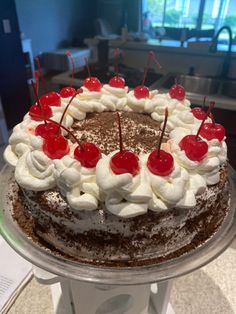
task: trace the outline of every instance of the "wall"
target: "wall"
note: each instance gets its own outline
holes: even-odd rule
[[[83,38],[90,36],[93,32],[93,19],[96,13],[96,7],[93,1],[73,0],[39,0],[35,1],[29,0],[15,0],[20,27],[20,31],[24,34],[24,37],[32,39],[32,46],[34,57],[44,51],[51,51],[63,46],[68,46],[73,42],[77,44],[81,44]]]

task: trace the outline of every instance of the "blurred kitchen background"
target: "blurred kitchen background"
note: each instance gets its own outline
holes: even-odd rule
[[[38,66],[36,57],[40,62],[40,94],[70,85],[72,64],[65,53],[69,50],[75,61],[76,69],[73,85],[80,86],[87,74],[84,68],[84,58],[88,58],[92,73],[105,84],[113,74],[114,49],[118,47],[123,52],[120,61],[120,72],[126,79],[127,85],[134,87],[141,83],[148,53],[151,49],[155,52],[162,68],[158,70],[154,64],[147,77],[147,85],[166,92],[176,79],[184,86],[193,106],[202,105],[204,96],[207,96],[207,101],[216,100],[215,119],[226,127],[229,147],[229,160],[236,169],[236,0],[95,0],[91,1],[75,0],[9,0],[0,2],[0,69],[1,73],[0,90],[0,141],[2,145],[7,141],[8,133],[16,123],[20,121],[34,100],[30,83]]]

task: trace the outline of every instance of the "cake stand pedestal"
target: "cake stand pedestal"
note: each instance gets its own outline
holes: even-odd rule
[[[53,252],[48,248],[34,241],[26,235],[13,218],[13,209],[6,196],[14,175],[13,169],[5,166],[1,173],[0,188],[0,226],[1,234],[12,248],[23,257],[36,266],[35,275],[39,282],[54,286],[53,290],[54,300],[57,308],[54,313],[59,314],[159,314],[164,314],[168,308],[169,297],[173,278],[189,273],[207,264],[221,254],[232,242],[236,234],[236,174],[229,166],[229,174],[231,190],[231,198],[229,211],[217,232],[203,244],[191,251],[177,258],[162,263],[136,267],[107,267],[77,262]],[[64,313],[59,311],[63,308],[62,303],[64,306]],[[55,293],[55,284],[59,293]],[[55,297],[57,294],[57,303]]]
[[[169,302],[170,295],[172,284],[172,279],[164,282],[141,285],[128,285],[124,286],[95,284],[75,280],[71,280],[51,274],[37,267],[34,267],[34,275],[39,284],[50,285],[51,289],[55,314],[124,314],[175,314]]]

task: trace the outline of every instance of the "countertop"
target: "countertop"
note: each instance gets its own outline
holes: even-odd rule
[[[175,279],[171,294],[170,302],[176,314],[197,314],[201,313],[208,314],[236,314],[236,308],[236,239],[229,248],[220,256],[206,266],[185,276]],[[50,287],[38,284],[34,278],[25,288],[12,307],[8,314],[53,314],[53,310]]]

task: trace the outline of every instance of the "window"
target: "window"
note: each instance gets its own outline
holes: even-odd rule
[[[154,28],[161,27],[182,28],[199,29],[213,29],[218,30],[221,26],[226,25],[230,26],[235,34],[236,30],[236,0],[142,0],[143,24],[143,30],[147,31]]]

